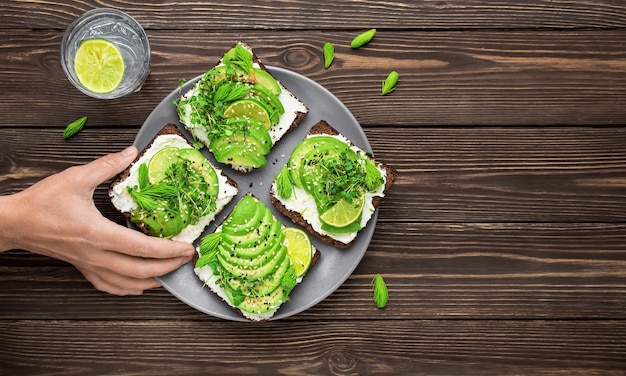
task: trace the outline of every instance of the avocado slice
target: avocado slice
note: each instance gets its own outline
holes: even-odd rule
[[[323,136],[311,136],[300,142],[293,151],[288,162],[288,166],[290,177],[296,187],[303,188],[300,172],[305,155],[311,151],[331,150],[335,149],[338,153],[345,150],[350,150],[348,145],[334,137],[321,135]]]
[[[352,161],[358,161],[359,157],[353,150],[346,146],[342,148],[332,144],[324,143],[315,148],[310,150],[302,157],[299,169],[299,178],[303,188],[309,192],[317,191],[320,186],[318,183],[319,177],[326,169],[328,165],[324,163],[333,159],[337,162],[341,162],[346,158]]]
[[[278,82],[271,74],[266,71],[259,68],[253,67],[248,76],[251,83],[255,83],[261,85],[265,87],[272,93],[277,96],[282,92],[282,90]]]
[[[260,250],[257,257],[251,258],[244,258],[238,257],[235,251],[237,247],[229,247],[223,244],[218,245],[218,252],[228,264],[248,269],[253,268],[257,268],[269,262],[277,255],[284,240],[284,237],[279,241],[278,237],[270,236],[267,243],[258,245]]]
[[[234,244],[227,240],[223,242],[226,246],[230,246],[231,252],[234,256],[247,260],[246,262],[250,263],[252,259],[259,257],[262,253],[267,252],[269,247],[273,246],[277,242],[282,244],[285,238],[281,230],[282,224],[277,220],[273,219],[271,223],[262,223],[260,226],[267,230],[260,229],[251,231],[248,235],[243,236],[249,238],[245,241],[237,242]],[[270,216],[273,217],[270,211],[268,210]]]
[[[258,229],[266,213],[267,209],[262,202],[256,200],[247,194],[235,207],[222,226],[222,231],[224,234],[237,235],[245,235],[251,233],[254,229]]]
[[[252,296],[248,296],[236,307],[244,311],[257,314],[269,312],[282,304],[287,298],[282,287],[278,287],[270,294],[258,297]],[[232,290],[225,288],[225,290],[229,300],[234,301]]]
[[[182,149],[178,152],[181,157],[188,160],[192,162],[192,167],[201,173],[207,183],[208,183],[209,189],[208,193],[212,196],[217,196],[219,192],[219,182],[217,174],[214,168],[210,164],[209,162],[199,150],[191,148]]]
[[[267,163],[264,153],[254,144],[248,142],[238,141],[231,142],[222,147],[218,150],[212,150],[217,161],[221,163],[244,166],[256,168],[264,167]]]
[[[158,210],[151,212],[149,212],[139,209],[131,212],[130,222],[137,224],[142,224],[147,227],[149,231],[153,236],[169,238],[181,232],[184,227],[189,223],[190,217],[187,210],[181,210],[178,214],[169,213],[163,210]]]
[[[287,255],[287,249],[282,243],[275,256],[267,263],[257,268],[251,268],[230,264],[226,258],[218,251],[217,258],[222,268],[230,274],[238,278],[243,278],[250,281],[257,281],[262,279],[274,272]]]
[[[219,137],[212,138],[208,148],[214,153],[219,153],[221,149],[225,148],[228,144],[233,142],[248,143],[266,155],[270,152],[273,144],[271,137],[267,129],[261,124],[254,121],[250,121],[249,126],[246,133],[241,132],[237,132]]]
[[[284,107],[282,103],[279,99],[278,96],[271,92],[269,89],[262,85],[257,83],[258,84],[254,84],[252,89],[255,95],[271,105],[276,111],[279,116],[285,113]]]
[[[268,221],[268,216],[272,216],[271,212],[267,212],[256,230],[243,234],[234,234],[222,232],[222,238],[221,240],[225,245],[234,247],[237,246],[237,249],[244,249],[251,248],[257,245],[260,238],[264,238],[268,237],[273,226],[273,221]],[[246,257],[251,258],[257,256],[257,254],[251,253],[246,255],[243,251],[240,257]]]
[[[228,287],[233,290],[240,288],[245,295],[263,296],[272,293],[275,289],[279,287],[284,276],[290,266],[289,258],[285,258],[278,268],[272,276],[256,283],[251,286],[247,286],[240,280],[233,277],[225,279]]]
[[[273,95],[278,96],[282,91],[281,87],[277,80],[268,72],[260,68],[253,67],[248,73],[244,72],[241,68],[233,65],[229,66],[225,65],[220,65],[209,70],[204,76],[213,84],[218,84],[226,80],[242,82],[261,85],[271,92]]]

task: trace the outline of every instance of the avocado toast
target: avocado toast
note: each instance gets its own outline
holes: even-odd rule
[[[149,235],[174,239],[191,243],[199,237],[205,228],[233,197],[237,195],[237,184],[223,174],[221,170],[212,165],[200,152],[191,145],[174,124],[167,124],[157,134],[132,164],[111,183],[109,195],[114,206],[142,231]]]
[[[272,76],[247,44],[238,41],[220,60],[218,64],[204,74],[201,79],[197,82],[175,102],[176,108],[180,121],[196,139],[204,143],[218,162],[229,165],[234,169],[243,172],[248,172],[256,168],[263,168],[267,163],[266,157],[275,143],[282,138],[284,134],[301,122],[308,112],[308,108]]]
[[[319,252],[312,246],[306,233],[301,230],[284,226],[261,201],[247,193],[236,205],[229,215],[214,233],[204,237],[197,248],[198,258],[195,264],[194,272],[208,287],[228,304],[248,319],[254,321],[264,321],[270,319],[284,302],[288,301],[290,293],[320,256]]]
[[[365,227],[386,193],[393,184],[397,176],[396,170],[375,160],[364,151],[354,145],[329,124],[322,120],[313,126],[305,138],[294,148],[287,164],[280,171],[273,182],[270,193],[271,200],[278,210],[293,221],[321,239],[339,248],[346,248],[355,240],[359,231]]]

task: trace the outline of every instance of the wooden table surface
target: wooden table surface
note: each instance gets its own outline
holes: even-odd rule
[[[118,297],[96,291],[72,265],[19,250],[0,253],[0,375],[289,375],[626,374],[626,2],[617,0],[523,1],[458,0],[438,1],[242,1],[222,2],[184,1],[0,1],[0,194],[11,194],[69,166],[87,162],[130,145],[150,111],[183,79],[203,73],[237,40],[246,40],[266,64],[285,68],[311,78],[334,93],[359,120],[378,159],[398,169],[399,178],[381,206],[375,234],[361,263],[343,285],[316,306],[286,319],[257,324],[226,321],[194,310],[160,287],[135,297]],[[152,70],[141,92],[109,102],[87,97],[71,86],[60,66],[60,42],[66,26],[83,11],[102,6],[125,10],[145,27],[152,47]],[[385,309],[376,309],[368,283],[376,272],[386,277],[390,299]],[[105,184],[96,191],[96,205],[108,218],[125,223],[109,202]],[[61,137],[65,124],[87,114],[89,123],[79,135],[67,141]],[[374,26],[378,31],[372,43],[355,51],[348,46],[354,35]],[[380,83],[392,69],[401,74],[396,92],[381,97]],[[323,68],[322,45],[328,41],[335,45],[337,58],[330,69]]]

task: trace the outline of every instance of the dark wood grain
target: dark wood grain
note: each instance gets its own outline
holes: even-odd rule
[[[259,2],[220,3],[199,1],[171,2],[147,1],[143,2],[113,1],[95,1],[91,0],[73,4],[65,1],[35,2],[15,2],[5,1],[0,4],[0,11],[8,21],[1,26],[13,28],[64,29],[73,19],[86,10],[99,7],[111,7],[123,10],[132,15],[147,29],[175,29],[230,30],[245,31],[263,29],[317,30],[338,29],[358,30],[372,27],[394,29],[465,29],[558,28],[562,29],[579,28],[613,28],[626,26],[626,7],[623,2],[611,0],[539,1],[512,1],[488,2],[477,0],[464,0],[444,1],[432,0],[415,2],[410,0],[378,2],[354,0],[337,2],[328,0],[315,2],[274,0]]]
[[[444,128],[407,128],[369,127],[366,132],[376,157],[399,170],[400,176],[381,208],[380,221],[405,222],[623,222],[626,218],[626,148],[626,130],[622,128]],[[123,149],[132,142],[138,129],[112,129],[89,126],[78,136],[69,140],[61,139],[62,129],[41,129],[36,138],[21,128],[0,128],[0,158],[1,164],[0,193],[6,194],[21,190],[38,180],[73,164],[88,163],[92,158]],[[110,217],[119,219],[109,202],[104,187],[96,195],[97,204]]]
[[[129,321],[114,322],[93,320],[88,322],[62,321],[7,321],[0,323],[0,341],[5,344],[7,357],[0,362],[4,369],[26,374],[116,374],[153,375],[155,369],[164,374],[196,375],[201,374],[240,375],[301,375],[305,374],[360,375],[378,374],[395,375],[421,374],[436,375],[463,374],[477,375],[528,374],[621,374],[626,364],[626,348],[615,338],[625,338],[626,332],[620,321],[588,322],[568,321],[416,320],[406,319],[400,325],[392,321],[381,321],[364,332],[360,322],[317,321],[313,322],[284,322],[252,326],[225,322],[200,322],[161,320],[147,331],[144,323]],[[241,351],[254,345],[254,351]]]
[[[613,0],[527,1],[452,0],[400,1],[322,1],[138,2],[134,1],[0,1],[0,195],[16,193],[49,175],[76,164],[82,164],[131,144],[148,114],[184,78],[192,78],[206,71],[237,40],[246,40],[266,64],[298,72],[323,85],[341,100],[361,123],[377,159],[397,168],[399,177],[380,208],[376,230],[364,258],[344,284],[322,302],[297,315],[279,321],[256,324],[230,322],[206,315],[188,306],[160,287],[138,296],[117,297],[96,291],[71,264],[20,250],[0,252],[0,375],[153,375],[157,374],[284,375],[564,375],[621,375],[626,373],[626,2]],[[121,9],[136,17],[147,31],[152,49],[152,71],[142,90],[121,100],[103,101],[86,97],[71,86],[62,72],[59,59],[62,34],[69,23],[86,9],[105,6]],[[375,273],[383,274],[391,295],[387,307],[379,310],[373,302],[370,282]],[[125,226],[124,218],[110,205],[105,183],[95,191],[95,204],[106,217]],[[62,130],[71,120],[88,115],[86,130],[69,140],[62,140]],[[372,27],[379,31],[372,42],[357,50],[348,47],[355,34]],[[395,93],[380,96],[381,82],[392,69],[401,75]],[[329,70],[323,67],[322,44],[333,42],[337,57]]]
[[[36,31],[26,34],[15,31],[0,31],[0,39],[13,41],[0,46],[0,90],[12,94],[0,103],[0,112],[7,113],[16,106],[28,108],[17,118],[4,118],[2,125],[41,126],[62,126],[79,117],[88,115],[92,125],[123,126],[139,126],[162,98],[176,89],[179,79],[196,77],[217,62],[219,56],[238,39],[245,39],[268,65],[286,68],[307,76],[329,89],[351,110],[363,125],[414,126],[466,126],[619,125],[626,115],[626,31],[619,29],[606,31],[510,32],[481,31],[453,32],[380,32],[366,48],[354,50],[347,46],[353,35],[345,32],[324,33],[304,31],[292,37],[282,33],[253,31],[234,35],[221,32],[210,33],[148,32],[153,49],[152,71],[142,91],[119,101],[100,101],[87,97],[72,87],[59,67],[61,32]],[[395,92],[385,97],[380,96],[381,82],[392,69],[398,71],[401,77]],[[328,71],[323,68],[322,46],[327,40],[336,44],[336,60]],[[24,82],[29,82],[39,89],[34,94]],[[66,111],[56,111],[57,101],[65,105]],[[36,45],[36,49],[24,46]]]
[[[626,289],[626,257],[623,246],[626,242],[626,225],[622,224],[464,224],[394,224],[380,223],[366,255],[351,277],[329,297],[314,307],[287,320],[359,319],[364,320],[371,318],[400,320],[407,317],[423,319],[487,318],[492,319],[608,319],[623,318]],[[0,319],[79,319],[87,313],[91,319],[165,319],[169,318],[213,320],[186,306],[162,289],[145,293],[146,297],[115,297],[95,291],[74,268],[61,262],[22,252],[0,253],[0,303],[5,307],[0,313]],[[375,273],[383,273],[389,289],[390,301],[385,310],[378,310],[373,303],[370,282]]]

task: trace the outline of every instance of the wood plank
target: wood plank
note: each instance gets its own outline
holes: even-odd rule
[[[195,1],[168,3],[149,1],[134,4],[123,1],[108,1],[104,3],[92,0],[74,4],[58,1],[3,2],[0,6],[2,28],[64,29],[73,19],[86,10],[103,6],[117,8],[131,14],[147,29],[167,29],[240,30],[311,29],[324,30],[341,28],[356,30],[374,27],[381,29],[449,29],[574,28],[616,28],[626,26],[626,7],[622,2],[607,0],[590,1],[584,0],[557,2],[546,0],[527,2],[511,1],[487,2],[475,0],[423,1],[418,2],[409,0],[378,2],[365,2],[356,0],[307,2],[293,1],[243,1],[220,4]]]
[[[189,375],[205,374],[236,375],[248,374],[323,375],[349,374],[354,375],[379,374],[389,375],[412,374],[446,375],[453,374],[528,374],[613,375],[622,374],[626,364],[626,330],[622,321],[571,321],[415,320],[365,322],[361,321],[301,321],[244,325],[240,323],[171,320],[145,322],[125,321],[0,321],[0,366],[9,374],[124,374],[141,375],[166,374]]]
[[[60,126],[88,114],[93,125],[134,126],[140,125],[156,105],[176,87],[180,78],[192,78],[202,73],[215,63],[220,55],[239,38],[248,41],[268,65],[286,68],[309,77],[329,89],[349,108],[363,125],[425,126],[474,125],[504,126],[573,125],[622,125],[626,114],[626,29],[601,31],[528,31],[503,33],[486,31],[448,32],[381,32],[367,48],[353,50],[348,45],[352,34],[345,32],[322,33],[305,31],[295,36],[289,32],[246,31],[238,34],[153,31],[149,33],[153,50],[152,71],[142,91],[121,100],[105,101],[89,98],[71,86],[59,66],[60,31],[37,31],[26,34],[19,31],[0,31],[0,39],[8,42],[0,44],[0,112],[10,115],[17,108],[28,108],[0,126]],[[380,95],[381,82],[392,68],[402,76],[395,92],[385,98]],[[336,61],[330,69],[323,69],[322,46],[327,40],[336,43]],[[25,82],[33,83],[39,89],[35,94]],[[58,111],[59,106],[65,106],[67,111]],[[38,45],[37,49],[20,47]]]
[[[289,319],[298,321],[328,318],[398,320],[409,318],[432,319],[623,319],[626,308],[626,224],[493,224],[379,223],[367,253],[352,275],[338,290],[314,307]],[[8,320],[29,319],[80,319],[87,316],[91,319],[166,319],[170,317],[192,320],[214,320],[180,302],[163,289],[152,290],[139,297],[117,297],[98,292],[73,267],[58,261],[20,251],[0,253],[0,305],[5,307],[0,313],[0,319]],[[389,303],[385,309],[379,311],[373,303],[370,282],[375,273],[383,274],[389,290]]]
[[[422,128],[404,128],[370,127],[365,130],[377,158],[399,170],[400,176],[381,207],[380,222],[582,222],[623,222],[626,218],[626,128]],[[132,143],[138,129],[99,128],[89,124],[81,134],[67,141],[61,138],[62,129],[42,128],[25,131],[21,128],[0,128],[0,195],[17,192],[48,175],[74,164],[82,164],[110,152],[118,151]],[[110,203],[104,184],[96,193],[96,204],[109,217],[122,221]]]

